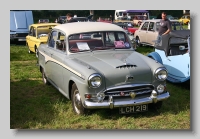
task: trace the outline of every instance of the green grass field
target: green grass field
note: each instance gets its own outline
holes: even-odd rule
[[[142,113],[138,113],[129,115],[118,115],[118,109],[114,110],[104,110],[106,109],[92,111],[90,115],[84,116],[78,116],[73,113],[71,101],[67,99],[52,86],[45,86],[42,81],[41,74],[37,65],[36,66],[37,60],[34,54],[28,54],[28,48],[25,46],[16,46],[12,45],[10,48],[10,128],[13,129],[191,129],[190,120],[190,88],[184,85],[178,85],[167,82],[167,87],[170,94],[170,98],[163,103],[163,107],[157,111],[150,111]],[[153,51],[153,47],[139,47],[137,51],[145,55],[150,52]]]

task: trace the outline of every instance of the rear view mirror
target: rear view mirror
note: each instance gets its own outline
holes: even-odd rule
[[[183,50],[188,49],[184,47],[186,46],[180,45],[179,48],[179,50]]]

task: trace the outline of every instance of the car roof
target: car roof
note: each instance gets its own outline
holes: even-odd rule
[[[148,20],[144,20],[144,22],[148,21],[148,22],[152,21],[153,22],[160,22],[161,19],[150,19]],[[179,22],[179,20],[175,20],[177,19],[173,20],[169,20],[172,22]]]
[[[35,27],[42,26],[46,26],[51,25],[49,26],[54,25],[61,25],[58,23],[39,23],[35,24],[29,25]]]
[[[66,33],[66,35],[74,34],[83,32],[87,32],[104,31],[123,31],[124,33],[124,29],[116,25],[110,23],[100,22],[74,22],[72,23],[67,23],[58,25],[53,28],[56,29],[57,29],[62,31]]]

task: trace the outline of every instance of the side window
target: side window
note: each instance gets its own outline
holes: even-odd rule
[[[31,36],[33,36],[33,27],[30,27],[29,34]]]
[[[148,31],[155,31],[154,26],[154,22],[150,22],[149,26]]]
[[[147,30],[149,22],[145,22],[141,28],[141,30]]]
[[[48,46],[50,47],[54,47],[56,39],[58,38],[56,38],[57,36],[57,31],[52,31],[50,37],[48,41]]]
[[[63,32],[58,32],[58,38],[56,42],[56,49],[64,52],[66,51],[66,43],[65,34],[61,33]]]
[[[36,28],[33,28],[33,37],[36,37]]]

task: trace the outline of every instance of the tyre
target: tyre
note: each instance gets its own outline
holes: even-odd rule
[[[44,71],[44,69],[42,69],[42,75],[43,83],[46,85],[50,85],[49,81],[48,81]]]
[[[88,113],[88,110],[87,110],[83,107],[80,94],[78,89],[75,83],[72,85],[71,96],[72,101],[72,105],[74,112],[78,115],[84,115]]]
[[[30,54],[34,53],[29,49],[29,46],[27,42],[26,45],[28,48],[28,53]]]
[[[139,47],[141,46],[139,37],[136,37],[136,46]]]

